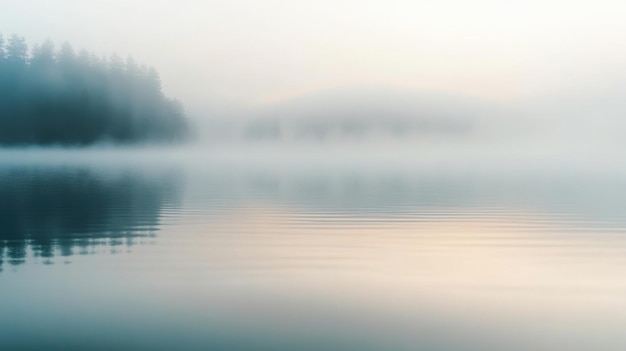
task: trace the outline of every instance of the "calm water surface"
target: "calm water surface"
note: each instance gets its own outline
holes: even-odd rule
[[[19,162],[0,165],[0,350],[601,350],[626,350],[626,177],[608,172],[531,172],[526,173],[414,171],[390,168],[342,167],[262,167],[205,162],[164,166],[64,164]]]

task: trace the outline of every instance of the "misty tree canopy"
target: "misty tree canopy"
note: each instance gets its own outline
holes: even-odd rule
[[[158,74],[154,69],[138,64],[131,58],[123,61],[117,54],[107,58],[99,58],[85,51],[77,53],[66,43],[56,50],[54,43],[49,40],[40,45],[35,45],[30,51],[23,37],[14,35],[6,40],[0,34],[0,145],[84,145],[102,141],[107,142],[132,143],[142,141],[170,141],[181,140],[186,134],[187,129],[182,104],[163,95]]]

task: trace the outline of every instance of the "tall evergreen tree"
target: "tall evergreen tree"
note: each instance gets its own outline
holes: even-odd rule
[[[5,44],[3,35],[0,32],[0,61],[3,61],[5,57]]]
[[[6,49],[6,53],[7,61],[12,64],[18,65],[26,65],[28,61],[28,47],[24,38],[14,34],[9,38],[8,43]]]

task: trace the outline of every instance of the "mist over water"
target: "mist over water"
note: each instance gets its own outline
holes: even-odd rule
[[[260,350],[547,350],[622,350],[626,344],[622,329],[626,317],[624,272],[626,252],[626,168],[617,160],[623,142],[618,133],[619,118],[606,115],[595,119],[581,108],[571,126],[563,121],[575,116],[550,112],[551,103],[505,103],[443,95],[366,89],[337,91],[260,108],[196,126],[210,126],[210,132],[197,131],[198,139],[175,147],[98,145],[87,148],[31,147],[0,150],[0,300],[12,303],[0,303],[0,339],[7,350]]]
[[[216,1],[32,0],[0,4],[0,118],[0,351],[66,350],[371,351],[622,350],[626,349],[626,168],[621,155],[624,148],[626,65],[624,3],[608,0],[589,3],[554,0],[511,2],[442,0],[437,2],[329,0],[308,1],[248,0]]]
[[[428,160],[456,167],[460,164],[469,168],[473,162],[479,168],[487,164],[499,163],[505,168],[512,165],[526,164],[530,167],[573,164],[594,167],[620,167],[619,152],[624,145],[622,136],[624,107],[622,103],[623,91],[617,86],[597,82],[596,87],[590,83],[586,90],[580,87],[560,88],[542,95],[505,100],[478,98],[455,94],[372,86],[330,90],[251,108],[245,111],[217,114],[197,123],[197,143],[213,153],[266,152],[264,157],[271,160],[279,155],[292,154],[296,159],[314,154],[331,155],[337,159],[341,153],[347,158],[388,158],[413,162]]]
[[[0,297],[12,304],[0,304],[0,337],[10,350],[38,350],[43,348],[96,349],[181,349],[252,350],[261,347],[282,350],[365,350],[464,349],[550,350],[566,345],[574,351],[600,345],[609,350],[620,350],[626,342],[620,330],[626,311],[622,303],[625,220],[623,172],[614,169],[592,170],[581,168],[569,173],[543,167],[521,169],[455,168],[423,164],[419,167],[371,157],[346,163],[344,156],[307,157],[299,163],[289,155],[266,161],[259,155],[201,155],[187,149],[164,151],[25,151],[13,160],[5,158],[0,175],[2,199]]]

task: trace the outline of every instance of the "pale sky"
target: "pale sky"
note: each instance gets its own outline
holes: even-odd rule
[[[84,48],[99,54],[130,54],[138,60],[154,66],[160,71],[166,92],[186,103],[197,104],[225,101],[246,104],[274,102],[320,90],[357,85],[377,85],[450,92],[493,99],[507,99],[534,94],[577,79],[608,75],[626,63],[626,1],[527,0],[523,1],[403,0],[229,0],[219,1],[167,0],[0,0],[0,31],[6,36],[14,32],[25,36],[30,44],[50,38],[59,44],[67,39],[77,49]]]

